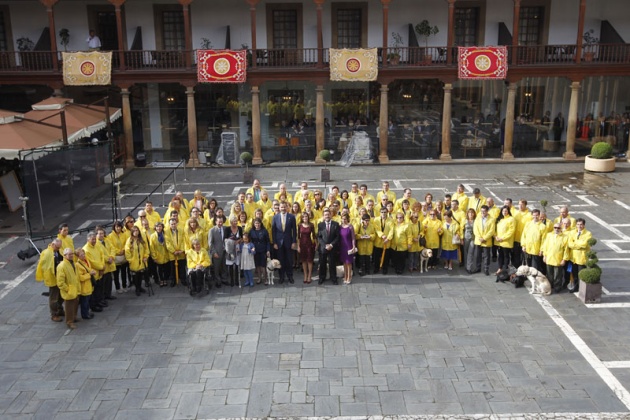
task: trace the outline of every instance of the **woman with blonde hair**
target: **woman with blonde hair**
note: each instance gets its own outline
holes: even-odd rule
[[[143,240],[138,227],[134,226],[130,232],[130,236],[125,245],[125,255],[128,262],[132,280],[136,290],[134,291],[138,297],[142,293],[147,292],[142,287],[142,280],[145,279],[148,257],[148,249]]]
[[[444,213],[444,220],[442,223],[442,227],[440,235],[442,240],[442,250],[441,257],[444,261],[444,269],[453,270],[453,261],[458,261],[459,259],[458,252],[461,242],[461,230],[459,224],[453,219],[451,210],[449,210]],[[436,207],[433,211],[437,211]]]

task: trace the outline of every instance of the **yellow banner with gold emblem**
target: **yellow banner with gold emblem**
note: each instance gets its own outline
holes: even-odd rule
[[[91,52],[75,52],[71,53],[63,52],[63,76],[64,84],[68,86],[107,85],[111,84],[112,52],[103,52],[93,51]]]
[[[330,49],[330,79],[333,81],[373,81],[377,79],[378,73],[378,63],[377,48],[371,49]]]

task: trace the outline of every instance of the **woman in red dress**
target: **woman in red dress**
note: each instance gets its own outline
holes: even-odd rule
[[[304,283],[310,284],[311,280],[315,250],[316,237],[315,226],[311,223],[309,214],[305,211],[301,216],[301,222],[298,226],[298,250],[304,273]]]

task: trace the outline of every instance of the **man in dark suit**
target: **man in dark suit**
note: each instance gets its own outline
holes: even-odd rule
[[[333,284],[337,285],[336,268],[337,255],[340,238],[340,227],[337,221],[331,220],[331,212],[327,207],[323,213],[324,220],[318,224],[318,232],[319,268],[319,279],[318,284],[322,285],[326,277],[326,268],[329,267],[329,275]]]
[[[277,252],[277,257],[281,264],[280,275],[280,285],[284,282],[285,276],[290,284],[294,284],[293,273],[293,250],[297,249],[297,229],[295,216],[287,212],[287,203],[280,203],[280,213],[273,216],[272,223],[272,232],[274,247]]]
[[[215,286],[220,289],[222,281],[227,285],[226,275],[227,269],[226,265],[225,244],[225,238],[229,237],[229,233],[225,230],[223,217],[215,217],[215,225],[210,230],[208,234],[209,255],[212,260],[212,264],[215,280]]]

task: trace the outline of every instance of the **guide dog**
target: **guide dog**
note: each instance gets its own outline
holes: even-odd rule
[[[267,273],[267,280],[266,284],[270,285],[274,285],[274,273],[281,268],[281,264],[279,260],[275,259],[267,259],[266,269]]]
[[[526,276],[531,284],[530,294],[539,294],[547,296],[552,294],[551,285],[548,279],[540,272],[535,268],[524,265],[518,268],[516,272],[516,276]]]
[[[429,259],[433,257],[433,253],[432,249],[428,248],[424,248],[420,253],[420,273],[427,272],[428,272],[428,263]]]

